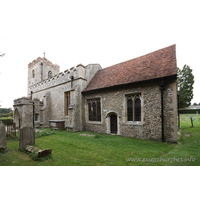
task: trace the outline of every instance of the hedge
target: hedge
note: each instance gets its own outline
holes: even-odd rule
[[[0,122],[1,121],[6,125],[9,123],[13,123],[13,118],[6,117],[8,118],[0,118]]]
[[[196,114],[197,110],[200,115],[200,109],[179,109],[179,114]]]

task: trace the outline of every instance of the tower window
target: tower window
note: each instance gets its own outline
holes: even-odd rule
[[[32,78],[36,77],[35,76],[35,72],[36,71],[32,70]]]
[[[39,121],[39,114],[35,114],[35,121]]]
[[[52,72],[50,70],[48,73],[48,78],[51,78],[52,76]]]

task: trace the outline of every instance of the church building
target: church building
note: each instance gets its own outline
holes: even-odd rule
[[[175,44],[137,58],[120,63],[103,69],[99,64],[90,64],[86,66],[80,64],[67,70],[60,72],[60,67],[52,63],[44,57],[40,57],[28,64],[28,97],[24,97],[14,100],[14,121],[19,129],[21,126],[37,127],[50,127],[55,128],[64,127],[69,130],[74,131],[91,131],[97,133],[115,134],[127,137],[132,137],[149,140],[157,140],[177,142],[177,76],[176,49]]]

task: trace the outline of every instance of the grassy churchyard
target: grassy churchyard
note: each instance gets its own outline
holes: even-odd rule
[[[132,166],[177,166],[184,166],[188,165],[193,166],[200,166],[200,122],[199,120],[200,116],[192,115],[194,119],[193,123],[195,127],[191,128],[191,122],[188,115],[181,115],[180,118],[185,118],[185,120],[181,120],[181,132],[179,135],[179,139],[177,144],[171,143],[163,143],[159,141],[147,141],[133,138],[129,138],[118,136],[113,136],[105,134],[97,134],[89,132],[70,132],[63,130],[56,130],[54,134],[47,134],[53,131],[49,129],[45,129],[41,132],[37,133],[38,136],[42,136],[36,138],[36,145],[41,149],[52,148],[52,155],[50,158],[42,160],[33,160],[30,155],[22,151],[19,151],[19,140],[15,138],[7,138],[7,146],[8,150],[4,153],[0,153],[0,166]],[[89,134],[86,136],[82,134]]]

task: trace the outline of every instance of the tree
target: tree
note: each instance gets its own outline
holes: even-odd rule
[[[183,69],[182,70],[178,68],[178,92],[180,96],[179,99],[179,106],[180,108],[189,107],[193,98],[193,93],[194,75],[192,74],[192,70],[189,65],[184,65]]]

